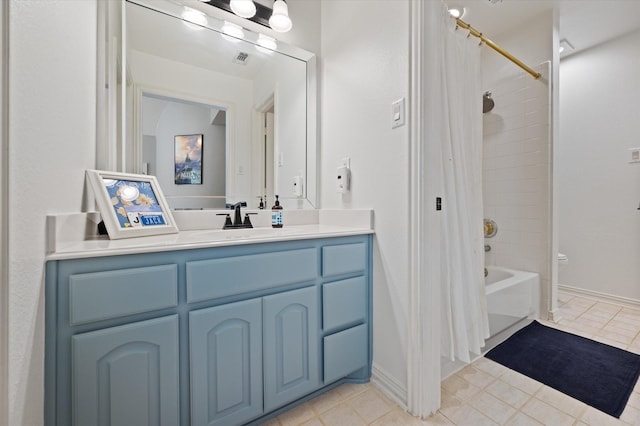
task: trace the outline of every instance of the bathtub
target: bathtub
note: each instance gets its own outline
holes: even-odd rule
[[[524,319],[538,317],[538,310],[540,286],[539,274],[515,270],[494,266],[487,266],[488,274],[485,279],[487,303],[489,318],[490,336],[494,336]]]

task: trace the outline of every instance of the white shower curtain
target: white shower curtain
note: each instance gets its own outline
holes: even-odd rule
[[[455,20],[450,17],[447,9],[443,4],[441,33],[442,41],[440,82],[443,110],[441,139],[443,202],[441,222],[441,320],[441,354],[449,359],[470,362],[470,352],[479,354],[489,333],[483,272],[484,264],[482,183],[482,96],[479,39],[468,35],[466,29],[456,29]]]
[[[482,162],[482,136],[481,131],[482,109],[478,38],[467,38],[467,31],[455,29],[455,23],[442,3],[437,1],[411,0],[411,73],[412,91],[410,112],[412,169],[411,250],[411,289],[408,352],[407,404],[410,413],[424,418],[438,410],[441,400],[441,355],[470,362],[469,352],[479,353],[488,334],[488,322],[483,277]],[[433,203],[435,197],[442,197],[442,211],[435,211]]]

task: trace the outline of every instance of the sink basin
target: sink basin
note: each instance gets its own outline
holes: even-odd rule
[[[198,239],[202,240],[213,241],[242,240],[247,240],[263,238],[288,236],[293,235],[300,234],[300,230],[293,227],[281,228],[270,228],[262,227],[260,228],[255,228],[216,230],[192,231],[190,232],[197,232]]]
[[[247,229],[230,229],[221,231],[225,234],[225,239],[242,239],[261,238],[265,237],[282,235],[282,229],[272,228],[249,228]]]

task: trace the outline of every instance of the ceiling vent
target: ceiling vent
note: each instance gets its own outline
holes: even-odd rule
[[[235,57],[233,60],[234,63],[242,65],[246,65],[247,62],[249,57],[249,54],[244,52],[239,52]]]

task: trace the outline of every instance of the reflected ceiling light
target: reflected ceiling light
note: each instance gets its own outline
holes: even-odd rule
[[[465,10],[463,7],[454,7],[456,6],[449,8],[448,10],[451,16],[455,18],[461,18],[464,16]]]
[[[277,44],[275,39],[267,36],[263,34],[259,34],[259,36],[257,42],[258,45],[267,49],[274,50],[278,49],[277,48]]]
[[[237,15],[243,18],[249,18],[253,17],[256,13],[256,6],[252,0],[230,0],[230,6],[231,10]]]
[[[292,27],[292,22],[288,14],[288,7],[284,0],[275,0],[273,7],[273,12],[269,20],[269,24],[272,29],[277,32],[288,32]]]
[[[207,22],[207,18],[206,18],[205,14],[197,10],[191,8],[185,7],[181,15],[184,20],[196,25],[199,30],[202,26],[206,26]]]
[[[240,26],[230,22],[226,21],[224,21],[224,23],[222,27],[222,32],[227,35],[238,39],[243,39],[245,35],[242,29]]]
[[[566,54],[574,50],[575,49],[573,45],[565,39],[561,39],[559,45],[559,53],[562,54]]]

